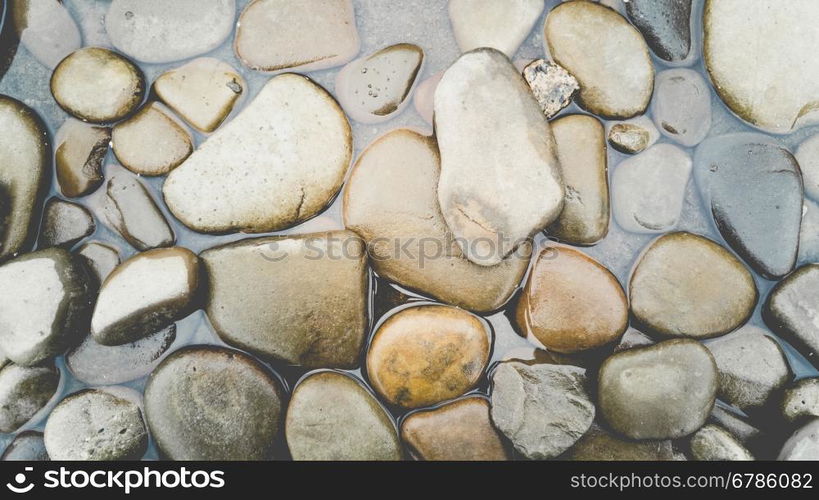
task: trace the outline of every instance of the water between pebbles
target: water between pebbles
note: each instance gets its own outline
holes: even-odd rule
[[[360,57],[396,43],[413,43],[425,49],[425,62],[419,82],[447,68],[460,54],[449,23],[446,0],[417,0],[398,2],[378,0],[354,0],[357,25],[361,41]],[[21,45],[6,75],[0,82],[0,93],[20,99],[38,112],[48,126],[52,141],[58,128],[68,116],[54,101],[49,90],[50,70],[41,64]],[[609,268],[626,288],[631,267],[638,253],[654,236],[624,232],[612,219],[607,237],[595,246],[582,250]],[[104,16],[110,2],[99,0],[63,0],[80,27],[84,46],[112,47],[104,29]],[[382,124],[363,124],[352,121],[355,157],[376,138],[393,129],[410,127],[428,134],[433,130],[410,105],[400,115]],[[683,211],[677,229],[705,235],[728,246],[718,233],[702,203],[693,180],[688,183]],[[486,316],[494,334],[492,363],[502,359],[513,350],[517,355],[535,350],[531,344],[515,332],[504,310]],[[221,47],[196,57],[211,56],[228,63],[241,73],[247,84],[246,92],[227,120],[232,119],[259,91],[271,76],[252,71],[242,65],[232,51],[233,35]],[[214,332],[202,310],[177,323],[177,337],[169,352],[190,344],[225,345]],[[242,234],[215,236],[195,233],[176,221],[164,205],[159,204],[177,235],[177,244],[198,252],[208,248],[247,237]],[[18,432],[43,429],[49,411],[67,395],[88,386],[71,375],[62,356],[56,359],[62,375],[59,389],[47,406]],[[707,138],[731,133],[755,131],[732,114],[712,90],[712,126]],[[274,234],[300,234],[343,228],[339,196],[329,208],[315,218],[296,227]],[[561,0],[547,0],[544,13],[513,58],[530,60],[543,57],[543,26],[545,15]],[[97,217],[97,231],[87,239],[107,242],[119,248],[123,261],[137,252]],[[371,300],[371,334],[384,316],[375,317],[374,311],[383,309],[390,285],[373,276]],[[787,344],[781,342],[797,379],[819,374],[806,360]],[[341,67],[305,73],[333,94],[336,76]],[[778,139],[792,151],[805,139],[819,131],[818,126],[805,128]],[[184,60],[167,64],[139,64],[149,84],[165,71],[182,65]],[[303,369],[271,365],[290,391],[304,373]],[[101,188],[80,201],[97,215],[105,190]],[[156,199],[160,200],[163,177],[141,179]],[[122,169],[110,150],[104,163],[106,179]],[[608,147],[609,175],[626,156]],[[774,284],[754,274],[762,299]],[[147,376],[124,385],[142,393]],[[749,323],[764,327],[760,315],[761,299]],[[0,450],[4,449],[15,434],[0,434]],[[158,459],[156,447],[152,442],[144,459]],[[474,392],[486,394],[489,380],[485,377]],[[701,58],[691,68],[707,77]],[[657,73],[669,67],[652,55]],[[561,115],[584,112],[572,103]],[[206,139],[204,135],[193,130],[196,147]],[[394,408],[387,408],[398,421],[404,412]],[[238,0],[236,17],[250,0]],[[366,374],[358,369],[350,371],[365,380]],[[50,195],[57,195],[55,177]],[[542,243],[546,238],[539,234],[534,243]],[[684,148],[693,156],[694,148]],[[696,36],[701,40],[701,25]],[[671,142],[663,137],[658,142]]]

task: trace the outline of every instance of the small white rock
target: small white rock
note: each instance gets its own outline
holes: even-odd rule
[[[707,135],[711,126],[711,91],[709,86],[697,72],[689,69],[672,69],[658,73],[656,81],[652,112],[655,124],[664,135],[684,146],[692,147],[700,143]]]
[[[466,52],[483,47],[495,48],[511,58],[532,29],[544,9],[544,0],[449,0],[449,16],[457,42],[462,52]]]
[[[132,117],[114,126],[112,136],[113,151],[122,165],[133,172],[141,175],[152,176],[164,175],[182,163],[193,151],[193,137],[161,103],[153,102],[146,105]]]

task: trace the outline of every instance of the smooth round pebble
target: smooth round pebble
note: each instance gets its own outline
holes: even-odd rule
[[[479,318],[457,308],[446,306],[417,306],[399,311],[382,323],[376,331],[368,349],[366,361],[368,378],[374,390],[388,402],[406,408],[416,408],[430,405],[462,395],[475,386],[483,374],[489,358],[492,339],[486,325]]]
[[[26,367],[10,364],[0,370],[0,432],[14,432],[28,421],[47,404],[56,392],[60,381],[60,372],[52,363],[40,366]]]
[[[23,461],[27,462],[38,461],[50,461],[44,442],[42,433],[34,431],[25,431],[16,435],[13,441],[9,443],[5,450],[0,457],[0,461]]]
[[[271,458],[278,439],[284,408],[285,393],[280,381],[266,368],[254,359],[238,351],[212,346],[193,346],[178,350],[168,357],[153,371],[146,384],[144,400],[146,417],[151,433],[164,457],[173,460],[263,460]]]
[[[691,454],[695,460],[704,461],[750,461],[754,460],[753,455],[735,438],[726,430],[718,426],[711,424],[707,424],[699,430],[691,437],[690,444]]]
[[[63,200],[55,197],[48,200],[45,205],[41,227],[41,233],[38,246],[42,248],[57,246],[65,248],[69,248],[94,232],[96,225],[93,216],[89,210],[81,205]]]
[[[659,73],[656,78],[653,102],[652,113],[655,123],[663,135],[686,147],[693,147],[700,143],[707,135],[711,126],[711,91],[709,86],[699,73],[690,69],[671,69]]]
[[[819,417],[811,421],[795,431],[791,436],[784,444],[777,459],[780,461],[815,461],[819,460]]]
[[[133,116],[113,127],[112,140],[113,151],[120,163],[129,170],[139,175],[150,176],[164,175],[181,164],[194,151],[193,139],[189,131],[161,104],[153,102],[146,105]]]
[[[102,184],[104,177],[102,170],[102,163],[108,151],[111,138],[111,128],[92,126],[69,117],[57,132],[55,161],[57,180],[61,193],[65,196],[71,198],[84,196],[94,191]]]
[[[762,310],[762,316],[765,322],[771,329],[793,345],[814,367],[819,367],[819,326],[815,320],[819,312],[819,264],[809,264],[799,268],[774,286],[770,292]]]

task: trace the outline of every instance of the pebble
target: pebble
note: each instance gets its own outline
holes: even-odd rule
[[[704,426],[691,437],[690,444],[691,453],[694,459],[700,461],[753,461],[754,457],[743,445],[726,430],[718,426],[711,424]]]
[[[57,391],[60,379],[60,373],[52,362],[50,365],[27,367],[10,364],[0,370],[0,432],[10,433],[16,431],[27,422],[44,407]]]
[[[719,338],[705,345],[715,358],[719,373],[718,398],[746,412],[767,406],[791,379],[791,373],[783,351],[775,340],[768,335],[766,330],[753,326],[747,325],[733,333]]]
[[[525,66],[522,73],[538,103],[547,119],[551,119],[572,103],[572,99],[580,88],[577,79],[564,68],[554,62],[538,59]]]
[[[632,441],[621,438],[594,423],[589,429],[560,459],[575,461],[670,461],[682,459],[675,450],[670,440],[656,441]]]
[[[335,85],[335,94],[347,114],[355,120],[362,123],[377,123],[385,121],[401,113],[408,103],[424,63],[424,51],[419,46],[406,43],[400,43],[382,49],[372,54],[349,63],[338,73]]]
[[[777,460],[782,461],[814,461],[819,460],[819,418],[816,418],[794,432],[792,436],[786,441],[781,450]]]
[[[119,386],[103,389],[86,389],[72,394],[61,401],[52,411],[45,425],[44,440],[48,454],[53,460],[64,461],[104,461],[139,460],[147,450],[149,438],[140,407],[134,400],[138,397],[134,392]]]
[[[56,102],[69,114],[84,121],[94,123],[114,122],[124,118],[136,110],[145,95],[145,83],[144,76],[136,65],[124,57],[108,49],[97,47],[86,47],[75,51],[61,61],[54,71],[51,78],[51,91]]]
[[[559,216],[563,203],[564,191],[551,130],[526,82],[507,58],[495,49],[478,49],[461,56],[445,73],[435,93],[435,129],[441,156],[441,174],[438,186],[438,197],[443,215],[466,257],[474,263],[485,266],[496,265],[534,233],[545,228]]]
[[[167,247],[174,244],[175,236],[165,217],[144,185],[135,177],[124,174],[114,174],[108,182],[106,196],[103,205],[103,213],[109,224],[130,244],[137,249],[142,251],[159,247]]]
[[[293,236],[248,239],[203,251],[201,256],[209,281],[205,310],[214,329],[224,342],[267,358],[271,357],[289,364],[310,367],[354,368],[358,366],[360,354],[368,329],[368,292],[369,282],[366,253],[362,240],[349,230]]]
[[[486,325],[478,317],[456,308],[448,306],[428,305],[404,309],[391,316],[378,327],[370,343],[366,356],[367,376],[372,387],[387,403],[405,408],[417,408],[431,405],[460,396],[476,386],[483,375],[489,360],[492,344],[491,334]]]
[[[364,385],[351,375],[332,371],[320,371],[309,375],[300,381],[294,389],[287,412],[285,431],[288,446],[293,460],[328,461],[362,460],[371,461],[400,460],[402,456],[401,446],[395,424],[389,415]]]
[[[230,35],[234,27],[235,11],[235,0],[174,0],[170,2],[163,0],[113,0],[105,16],[105,29],[115,47],[136,60],[148,63],[164,63],[186,59],[215,49]]]
[[[146,105],[132,117],[113,126],[112,147],[117,158],[122,165],[136,174],[148,176],[156,176],[166,174],[178,166],[192,154],[194,148],[192,136],[164,106],[155,101]]]
[[[809,418],[819,418],[819,378],[807,378],[798,381],[785,390],[780,407],[783,415],[787,421],[793,423],[803,421]]]
[[[216,58],[205,57],[196,59],[177,68],[169,70],[159,76],[152,85],[157,97],[189,124],[201,132],[208,133],[215,131],[230,114],[239,100],[244,94],[247,87],[243,78],[232,66]]]
[[[65,196],[70,198],[81,197],[92,193],[102,184],[104,177],[102,170],[102,163],[108,151],[112,132],[110,128],[87,125],[80,121],[68,118],[57,132],[55,162],[57,179],[61,193]]]
[[[263,460],[271,458],[275,447],[279,441],[285,404],[285,391],[279,379],[263,365],[249,356],[238,351],[214,346],[194,346],[181,349],[169,356],[153,371],[146,385],[144,398],[146,418],[153,437],[163,457],[172,460]]]
[[[614,342],[622,336],[628,326],[628,304],[625,294],[616,277],[602,265],[579,251],[568,247],[551,245],[543,248],[537,256],[517,305],[516,321],[520,330],[533,337],[549,350],[564,353],[572,353],[600,347]]]
[[[63,249],[52,248],[26,254],[0,266],[0,283],[14,283],[13,287],[0,287],[0,348],[11,361],[19,365],[33,366],[61,353],[78,338],[79,333],[87,329],[93,297],[86,268],[80,260]]]
[[[101,284],[120,263],[120,258],[118,250],[106,244],[95,241],[91,241],[79,247],[76,252],[80,256],[84,257],[89,269],[96,276],[97,282]]]
[[[614,349],[615,353],[631,349],[637,347],[649,346],[655,344],[655,341],[645,334],[634,328],[629,327],[621,338],[619,343]]]
[[[729,411],[716,404],[709,418],[709,421],[726,430],[735,438],[747,448],[757,449],[762,441],[767,437],[764,432],[750,423],[747,417],[741,416],[733,411]]]
[[[305,72],[323,69],[341,65],[353,59],[360,49],[360,41],[356,25],[354,8],[352,0],[304,0],[297,2],[286,0],[253,0],[245,8],[240,16],[234,44],[236,54],[243,64],[254,70],[271,72],[289,69]],[[277,29],[269,29],[272,24]]]
[[[163,186],[163,193],[169,209],[185,225],[199,232],[220,233],[236,231],[261,232],[281,230],[307,220],[321,212],[339,191],[352,156],[352,138],[350,126],[343,112],[332,96],[306,77],[294,74],[283,74],[271,79],[248,106],[235,118],[212,135],[184,163],[169,174]]]
[[[491,0],[450,0],[448,4],[449,17],[456,40],[462,52],[468,52],[481,47],[490,47],[502,52],[511,58],[531,31],[544,9],[544,0],[509,0],[502,2]]]
[[[434,105],[434,93],[444,73],[445,72],[441,71],[418,83],[414,93],[414,106],[417,112],[422,118],[426,122],[430,125],[433,125]]]
[[[798,254],[797,259],[797,263],[819,262],[819,204],[807,198],[804,199],[803,214],[800,229]]]
[[[716,364],[710,352],[698,342],[686,338],[661,342],[653,346],[632,349],[612,355],[600,367],[598,383],[598,408],[609,425],[616,431],[632,439],[675,439],[692,434],[704,424],[714,406],[718,375]]]
[[[629,281],[629,296],[632,315],[637,322],[645,326],[650,331],[665,337],[689,337],[701,339],[719,336],[731,332],[746,322],[756,305],[758,292],[752,275],[735,256],[718,244],[702,236],[685,232],[676,232],[661,236],[649,244],[637,261]]]
[[[73,375],[78,379],[91,385],[108,385],[119,384],[138,379],[148,374],[157,366],[176,339],[176,326],[172,325],[155,333],[131,343],[115,346],[105,346],[98,343],[94,340],[93,335],[88,335],[83,342],[69,352],[66,356],[66,362]]]
[[[592,245],[603,239],[608,232],[610,213],[605,131],[603,125],[594,117],[579,114],[563,116],[550,123],[557,147],[557,153],[565,186],[565,197],[563,209],[559,217],[548,229],[548,234],[570,244],[579,245]]]
[[[626,154],[636,154],[641,152],[654,145],[660,137],[660,133],[654,125],[651,119],[645,116],[641,116],[625,121],[611,123],[607,124],[607,136],[609,144],[617,151]]]
[[[13,256],[30,242],[31,234],[36,231],[35,213],[41,201],[44,190],[49,178],[47,173],[50,163],[50,154],[46,129],[36,112],[24,104],[8,96],[0,95],[0,128],[3,132],[0,136],[0,190],[7,194],[0,196],[4,201],[6,215],[0,226],[0,261]]]
[[[13,441],[8,445],[3,453],[0,457],[0,461],[23,461],[27,462],[40,461],[49,461],[50,459],[46,450],[42,433],[34,431],[25,431],[16,435]]]
[[[428,461],[503,461],[511,459],[511,455],[498,431],[491,425],[489,401],[482,396],[471,396],[438,406],[430,410],[425,410],[412,413],[403,420],[401,427],[401,438],[417,459]]]
[[[20,42],[39,62],[50,69],[54,68],[60,61],[82,45],[82,39],[80,31],[76,23],[67,9],[60,0],[11,0],[9,7]]]
[[[345,226],[359,234],[365,241],[371,255],[370,264],[378,275],[443,302],[479,312],[489,312],[501,308],[517,289],[528,267],[529,255],[514,253],[497,265],[491,267],[479,266],[466,259],[448,227],[438,205],[437,190],[440,162],[436,140],[407,129],[400,129],[386,134],[369,145],[359,157],[348,180],[343,199],[343,214]]]
[[[692,0],[630,0],[625,3],[626,11],[630,20],[644,36],[653,53],[666,62],[681,63],[689,59],[693,49],[691,28],[692,8]]]
[[[751,267],[766,279],[779,279],[794,269],[796,263],[803,206],[803,191],[799,166],[790,152],[768,136],[752,133],[741,133],[710,138],[697,148],[695,159],[695,178],[703,199],[713,215],[716,226],[729,244]]]
[[[557,457],[577,442],[591,427],[595,413],[595,407],[586,390],[586,371],[576,366],[543,364],[528,365],[518,361],[506,361],[498,364],[491,377],[491,417],[495,427],[509,439],[516,450],[526,458],[540,460]]]
[[[710,0],[704,11],[703,19],[704,37],[703,54],[705,65],[716,92],[732,111],[752,125],[768,132],[783,134],[817,121],[817,101],[819,97],[819,58],[815,57],[815,48],[819,42],[819,31],[814,29],[814,21],[819,15],[819,3],[808,0],[772,4],[764,1],[748,2],[744,0]]]
[[[55,197],[48,200],[45,205],[40,238],[38,244],[40,248],[59,246],[65,248],[69,248],[84,238],[92,234],[97,226],[90,211],[81,205],[59,199]]]
[[[814,200],[819,202],[819,134],[811,136],[800,144],[795,154],[795,158],[799,165],[803,178],[805,194]]]
[[[647,46],[641,34],[614,10],[593,2],[577,1],[562,3],[553,9],[546,18],[544,29],[544,43],[546,52],[561,66],[567,69],[580,83],[578,102],[583,108],[599,116],[612,119],[623,119],[642,114],[649,105],[654,83],[654,70]]]
[[[692,172],[692,160],[686,152],[675,146],[668,144],[658,144],[635,156],[624,160],[613,170],[611,191],[613,215],[620,227],[630,232],[641,233],[664,233],[674,229],[677,225],[682,213],[686,190]]]
[[[769,294],[762,310],[762,315],[765,322],[773,331],[784,338],[800,351],[810,363],[819,368],[819,326],[815,320],[819,312],[819,264],[808,264],[798,269],[776,284]]]
[[[146,251],[127,260],[115,269],[102,284],[91,321],[91,332],[95,341],[102,345],[115,346],[134,342],[170,325],[174,322],[185,317],[196,308],[195,300],[200,281],[199,260],[195,254],[182,247],[173,247]]]
[[[699,73],[693,70],[680,68],[661,71],[656,78],[652,110],[653,119],[662,134],[682,145],[688,147],[696,146],[705,138],[711,127],[711,91],[709,86]]]

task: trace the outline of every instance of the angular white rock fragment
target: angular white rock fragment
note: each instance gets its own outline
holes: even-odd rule
[[[461,56],[445,73],[434,95],[435,126],[441,157],[441,175],[438,186],[439,203],[445,219],[467,258],[477,264],[488,266],[495,265],[533,234],[547,226],[556,219],[562,209],[564,193],[553,137],[548,123],[524,79],[504,55],[493,49],[478,49]]]
[[[323,69],[343,64],[351,60],[359,51],[360,41],[356,26],[354,9],[351,0],[252,0],[240,15],[234,46],[237,57],[248,67],[255,70],[272,72],[296,67],[301,72]]]
[[[14,17],[15,26],[21,42],[36,59],[51,70],[64,58],[82,46],[82,39],[80,31],[72,16],[60,0],[12,0],[10,4]]]
[[[773,2],[769,0],[709,0],[703,15],[704,39],[703,53],[706,68],[717,93],[732,111],[752,125],[768,132],[783,134],[819,121],[819,53],[816,49],[819,44],[819,32],[816,28],[816,21],[819,17],[819,2],[812,0],[792,0],[785,2]]]
[[[466,52],[483,47],[495,48],[511,58],[532,29],[544,9],[544,0],[449,0],[449,16],[457,42],[462,52]]]
[[[414,44],[401,43],[384,48],[368,56],[349,63],[337,75],[335,93],[344,110],[356,121],[364,123],[376,123],[388,120],[402,111],[408,103],[408,99],[414,88],[424,60],[424,50]]]
[[[235,0],[113,0],[105,17],[105,28],[115,47],[133,58],[146,63],[163,63],[181,60],[211,51],[220,45],[230,34],[233,28],[235,16]]]
[[[707,135],[711,126],[711,94],[710,87],[698,73],[689,69],[671,69],[659,73],[656,80],[652,111],[654,121],[662,134],[684,146],[692,147],[700,143]]]
[[[306,77],[294,74],[284,74],[271,79],[248,106],[233,120],[219,129],[180,166],[169,174],[163,187],[164,200],[175,216],[187,226],[197,231],[217,233],[232,231],[263,232],[279,230],[309,219],[325,208],[339,190],[352,156],[352,137],[349,122],[333,97]]]
[[[532,62],[523,68],[522,73],[547,118],[551,118],[571,103],[574,95],[579,88],[579,83],[570,73],[560,66],[552,62],[541,59]]]
[[[612,179],[612,205],[614,217],[619,225],[627,231],[639,233],[661,233],[669,231],[676,226],[682,210],[686,189],[692,170],[692,160],[684,151],[675,146],[667,144],[659,144],[634,157],[625,160],[616,167]]]
[[[245,92],[246,86],[242,77],[232,66],[217,59],[204,57],[192,61],[180,67],[168,71],[159,76],[153,84],[153,88],[159,98],[182,118],[199,131],[209,133],[214,131],[232,111],[237,101]]]
[[[544,43],[546,52],[551,55],[552,59],[570,72],[580,82],[579,104],[589,111],[602,117],[620,119],[633,117],[643,113],[650,102],[654,80],[654,71],[647,45],[641,34],[619,14],[610,8],[588,1],[574,1],[560,4],[548,14],[544,29]]]
[[[161,103],[153,102],[146,105],[132,117],[114,126],[112,136],[112,148],[117,158],[123,166],[135,173],[147,176],[164,175],[182,163],[193,151],[193,137]]]

